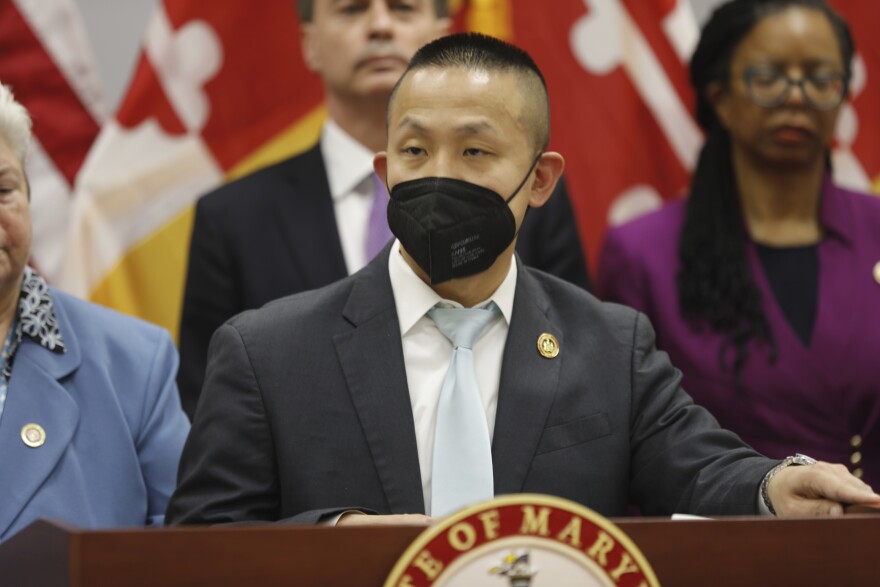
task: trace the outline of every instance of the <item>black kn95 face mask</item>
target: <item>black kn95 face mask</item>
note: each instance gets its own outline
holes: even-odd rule
[[[391,191],[387,214],[389,227],[407,252],[429,277],[432,286],[455,278],[467,277],[485,271],[512,242],[516,234],[515,218],[508,205],[520,190],[538,161],[538,155],[526,175],[511,195],[506,199],[493,190],[468,182],[451,178],[429,177],[398,183]]]

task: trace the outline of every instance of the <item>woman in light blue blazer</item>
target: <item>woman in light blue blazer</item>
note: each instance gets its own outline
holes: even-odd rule
[[[180,406],[175,380],[178,361],[176,351],[166,330],[66,295],[48,286],[44,279],[27,264],[31,240],[29,187],[24,169],[24,158],[31,132],[30,117],[6,86],[0,85],[0,333],[2,349],[0,356],[0,542],[41,518],[61,519],[86,528],[98,528],[160,524],[176,481],[177,464],[190,425]]]

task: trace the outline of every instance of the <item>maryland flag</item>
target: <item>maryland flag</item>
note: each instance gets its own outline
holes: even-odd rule
[[[217,185],[310,146],[317,138],[322,120],[320,83],[302,65],[294,5],[290,0],[261,0],[259,11],[244,0],[212,3],[196,0],[167,0],[160,5],[145,34],[143,49],[131,85],[115,117],[104,125],[79,174],[71,210],[66,263],[60,284],[68,291],[162,325],[177,333],[194,201]]]
[[[153,321],[177,333],[194,201],[223,182],[305,149],[317,140],[323,118],[321,84],[302,64],[293,0],[261,0],[259,10],[243,0],[206,3],[201,0],[163,0],[145,33],[143,52],[124,101],[115,116],[104,124],[76,179],[66,238],[67,255],[59,284],[74,293]],[[685,191],[703,137],[691,114],[693,101],[684,67],[699,35],[687,0],[460,0],[452,3],[457,28],[494,34],[520,45],[532,54],[549,82],[553,120],[552,146],[566,157],[569,187],[585,246],[593,264],[606,226],[653,208]],[[853,25],[860,51],[851,104],[843,110],[834,165],[850,185],[880,184],[880,113],[872,106],[880,103],[878,41],[870,26],[878,21],[878,3],[855,0],[832,0]]]
[[[880,102],[880,42],[876,30],[877,24],[880,20],[880,2],[859,0],[830,0],[831,4],[848,22],[854,35],[857,51],[850,88],[850,99],[842,108],[838,122],[833,160],[836,179],[844,185],[860,190],[880,193],[880,110],[877,106]]]
[[[102,86],[86,33],[73,0],[6,0],[0,4],[0,82],[11,86],[17,99],[28,109],[33,120],[33,139],[27,157],[27,170],[32,194],[31,211],[33,230],[31,261],[50,281],[58,282],[65,258],[65,236],[69,227],[69,212],[74,182],[82,164],[106,117]]]
[[[553,0],[553,11],[534,1],[512,0],[512,41],[530,51],[547,79],[550,88],[553,123],[553,146],[565,156],[567,175],[582,236],[593,268],[607,225],[618,224],[661,205],[663,201],[683,195],[704,137],[693,116],[693,99],[686,68],[700,33],[687,0]],[[859,190],[880,192],[880,86],[880,42],[873,29],[880,20],[880,3],[857,0],[830,0],[851,25],[858,48],[851,97],[841,111],[833,155],[835,178],[841,183]]]
[[[692,115],[692,98],[685,65],[698,39],[697,25],[686,0],[555,0],[551,11],[534,2],[518,0],[513,2],[513,40],[531,53],[546,77],[550,91],[553,126],[553,146],[567,159],[566,172],[581,233],[592,267],[596,267],[596,260],[607,223],[618,223],[660,206],[664,199],[680,195],[695,164],[703,137]]]

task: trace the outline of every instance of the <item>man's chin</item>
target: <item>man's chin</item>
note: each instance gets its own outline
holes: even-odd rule
[[[374,85],[363,89],[362,91],[357,92],[358,98],[365,101],[369,101],[378,100],[382,101],[384,107],[389,99],[394,86]]]
[[[405,69],[401,68],[392,68],[390,69],[379,69],[363,72],[359,85],[364,95],[384,95],[388,97]]]

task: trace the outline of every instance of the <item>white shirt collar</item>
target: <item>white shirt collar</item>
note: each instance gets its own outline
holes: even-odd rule
[[[443,299],[410,268],[400,253],[400,242],[395,239],[390,253],[389,266],[390,279],[400,326],[401,337],[405,335],[432,307],[441,302],[457,307],[462,307],[460,303]],[[476,306],[481,306],[490,301],[494,301],[501,311],[506,323],[510,324],[517,277],[516,259],[511,259],[510,268],[506,277],[490,298]]]
[[[348,134],[332,120],[328,118],[323,127],[320,144],[321,152],[325,163],[331,195],[334,200],[338,200],[352,193],[356,187],[360,183],[373,172],[373,152],[358,142]]]

